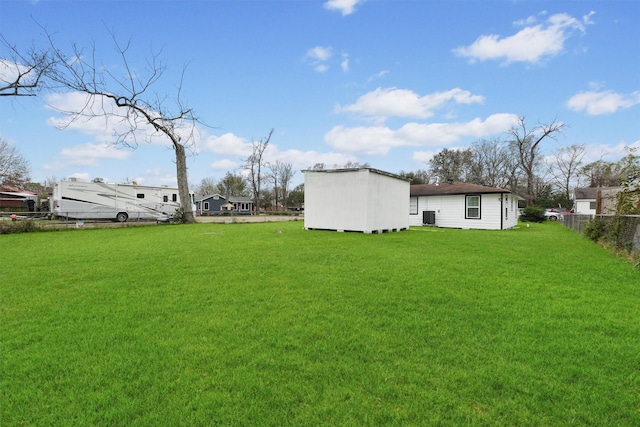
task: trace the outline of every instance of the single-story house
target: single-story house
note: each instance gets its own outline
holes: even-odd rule
[[[411,226],[429,225],[447,228],[505,230],[517,225],[518,198],[508,190],[504,189],[473,184],[454,182],[448,182],[441,184],[422,184],[410,186],[409,213],[409,222]]]
[[[579,188],[580,187],[574,189],[574,213],[586,215],[607,214],[615,213],[615,194],[620,191],[623,187],[595,187]]]
[[[393,174],[372,168],[347,168],[345,169],[313,170],[304,170],[304,225],[307,230],[318,229],[344,232],[351,231],[367,233],[381,233],[409,229],[408,216],[409,180]]]
[[[196,211],[198,215],[209,215],[232,214],[240,215],[247,214],[251,214],[253,210],[253,202],[250,197],[230,196],[228,201],[226,197],[219,194],[207,195],[196,201]]]
[[[34,212],[38,201],[38,197],[36,193],[29,191],[7,186],[0,187],[0,209],[7,211],[25,211]]]

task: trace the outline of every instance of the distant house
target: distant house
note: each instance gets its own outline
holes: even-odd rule
[[[577,214],[589,215],[604,214],[610,214],[615,212],[615,196],[623,187],[589,187],[585,188],[574,188],[574,212]]]
[[[504,189],[464,183],[452,182],[437,185],[427,184],[414,185],[410,186],[409,215],[409,222],[411,226],[429,225],[446,228],[481,229],[503,230],[517,226],[517,218],[518,198],[509,191]]]
[[[367,233],[381,233],[409,229],[408,216],[409,180],[387,172],[371,168],[350,168],[348,169],[316,170],[304,170],[304,225],[306,230],[317,229],[339,231],[353,231]]]
[[[34,211],[38,201],[38,197],[36,193],[29,191],[20,189],[15,187],[4,186],[0,188],[0,210],[7,211],[27,211],[32,212]]]
[[[253,209],[253,200],[249,197],[242,197],[230,196],[228,201],[224,196],[218,194],[215,194],[206,196],[196,201],[196,211],[198,215],[210,215],[233,214],[241,215],[246,214],[251,214]]]

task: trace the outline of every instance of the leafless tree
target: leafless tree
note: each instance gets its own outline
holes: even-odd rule
[[[260,207],[261,185],[265,177],[262,175],[262,168],[266,165],[263,157],[274,131],[272,128],[267,137],[252,142],[252,152],[245,160],[245,168],[248,172],[248,176],[247,179],[249,183],[253,198],[254,206],[258,215],[260,212]]]
[[[554,157],[551,162],[550,167],[550,173],[556,186],[563,192],[567,200],[571,200],[571,184],[579,177],[578,173],[585,153],[585,145],[570,145],[572,146],[562,147],[557,150]]]
[[[200,121],[193,111],[184,105],[181,99],[181,94],[184,78],[184,69],[182,74],[172,106],[168,107],[167,96],[153,93],[152,89],[165,73],[167,66],[160,58],[159,53],[152,53],[146,62],[146,67],[143,71],[131,63],[129,55],[130,41],[123,45],[111,34],[112,39],[119,57],[122,74],[116,74],[113,67],[108,67],[100,63],[96,55],[95,44],[89,53],[74,45],[69,56],[58,48],[50,35],[48,35],[49,51],[57,66],[46,70],[45,76],[51,82],[52,90],[82,93],[86,96],[83,104],[69,111],[60,111],[69,118],[61,127],[66,127],[77,121],[100,119],[104,121],[105,128],[114,131],[115,145],[136,148],[140,140],[150,142],[158,138],[167,138],[175,153],[176,175],[184,216],[184,222],[195,222],[189,191],[187,168],[187,150],[194,150],[196,126]]]
[[[281,201],[285,206],[288,193],[288,189],[295,172],[292,164],[276,160],[275,162],[268,164],[270,171],[269,177],[273,183],[276,206],[278,206]]]
[[[14,45],[10,44],[0,33],[0,46],[4,46],[8,50],[9,54],[7,58],[0,59],[0,96],[10,96],[14,97],[25,96],[35,96],[45,82],[46,73],[50,71],[57,65],[56,60],[49,50],[39,50],[34,47],[23,53]]]
[[[10,145],[6,140],[0,137],[0,185],[19,187],[23,187],[30,179],[30,164],[17,150],[15,146]]]
[[[203,178],[199,184],[195,186],[194,191],[195,194],[202,197],[210,195],[215,194],[217,190],[217,185],[213,178]]]
[[[493,187],[502,188],[511,188],[513,179],[513,171],[517,168],[517,164],[514,159],[509,150],[508,144],[499,139],[488,140],[484,139],[474,143],[472,147],[473,153],[473,161],[475,172],[472,174],[478,179],[476,183]]]
[[[561,133],[565,126],[563,123],[557,123],[554,119],[551,123],[543,124],[530,128],[527,127],[524,117],[520,117],[517,124],[513,126],[508,132],[511,138],[510,143],[514,151],[517,155],[519,165],[525,175],[527,188],[526,201],[527,206],[532,206],[535,195],[535,183],[536,173],[541,163],[540,152],[540,144],[546,139],[556,139],[558,134]]]

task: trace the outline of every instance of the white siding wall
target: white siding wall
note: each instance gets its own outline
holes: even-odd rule
[[[594,199],[583,199],[579,200],[575,200],[575,213],[577,214],[590,215],[595,215],[596,213],[596,209],[591,209],[590,206],[591,202],[596,202],[596,200]]]
[[[349,171],[305,171],[305,228],[346,231],[377,232],[409,228],[408,215],[409,183],[403,180],[364,169]]]
[[[481,219],[466,219],[465,195],[427,196],[418,197],[418,206],[417,215],[410,215],[410,226],[422,226],[423,211],[435,211],[436,226],[446,228],[479,229],[501,229],[501,219],[503,229],[507,229],[517,225],[517,201],[512,195],[492,194],[481,194]],[[504,203],[500,200],[504,196]]]

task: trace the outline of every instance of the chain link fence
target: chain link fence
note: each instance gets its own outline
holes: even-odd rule
[[[574,214],[570,215],[564,215],[562,221],[564,225],[583,235],[588,228],[590,233],[596,233],[620,249],[640,254],[640,215],[589,215]]]

